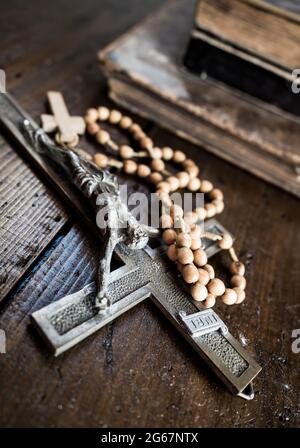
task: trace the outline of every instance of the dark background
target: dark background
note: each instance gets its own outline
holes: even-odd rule
[[[218,305],[217,309],[236,337],[241,339],[264,369],[255,382],[256,397],[251,403],[231,396],[151,302],[141,304],[58,359],[54,359],[30,324],[29,315],[35,310],[83,286],[92,278],[96,262],[96,247],[87,230],[70,210],[66,208],[44,180],[2,139],[0,146],[0,292],[0,327],[7,332],[7,354],[0,356],[0,425],[5,427],[164,426],[186,427],[191,426],[235,427],[299,426],[299,383],[300,355],[292,354],[292,330],[299,327],[299,248],[300,238],[299,227],[300,205],[295,198],[211,155],[203,149],[179,140],[150,123],[142,122],[157,144],[181,148],[199,163],[203,177],[210,179],[225,191],[226,209],[220,221],[237,236],[236,246],[247,267],[247,300],[242,306],[229,308]],[[39,0],[1,2],[0,27],[0,67],[6,70],[8,89],[36,120],[46,109],[46,93],[49,89],[62,91],[72,115],[83,115],[86,108],[109,103],[105,82],[99,70],[96,55],[98,51],[157,7],[161,2],[157,0],[84,0],[40,2]],[[82,147],[93,147],[82,140]]]

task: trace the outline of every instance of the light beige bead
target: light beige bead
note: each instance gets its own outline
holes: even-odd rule
[[[100,126],[97,123],[93,122],[92,123],[88,123],[87,126],[87,131],[90,135],[94,135],[98,133],[97,132],[100,130]]]
[[[100,121],[104,121],[108,120],[110,113],[109,109],[105,107],[104,108],[103,106],[98,108],[98,113],[99,119]]]
[[[227,288],[226,288],[225,292],[222,296],[221,298],[224,304],[228,305],[232,305],[236,303],[237,301],[237,294],[233,289]]]
[[[153,143],[152,139],[151,139],[148,137],[144,137],[140,139],[140,144],[143,149],[149,149],[153,148]]]
[[[184,219],[187,224],[192,225],[196,224],[196,223],[198,220],[198,216],[195,212],[191,211],[192,212],[188,212],[184,215]]]
[[[211,202],[215,205],[216,209],[216,213],[218,214],[221,214],[223,211],[225,207],[225,205],[223,201],[219,200],[214,200]]]
[[[195,178],[199,175],[199,171],[200,171],[198,167],[195,165],[191,165],[186,167],[186,171],[191,179],[194,178]]]
[[[218,244],[221,249],[226,250],[230,249],[231,248],[233,244],[233,240],[230,234],[224,234],[222,240],[219,241]]]
[[[122,118],[122,115],[120,111],[116,110],[111,110],[109,117],[109,122],[112,124],[118,124]]]
[[[203,268],[199,268],[198,270],[199,276],[199,282],[204,285],[207,285],[209,283],[210,279],[209,273],[204,269]]]
[[[230,273],[234,275],[238,275],[243,276],[245,275],[245,266],[242,262],[238,261],[239,262],[233,261],[230,265]]]
[[[218,296],[222,296],[225,292],[225,286],[222,280],[215,278],[211,280],[210,281],[208,284],[208,290],[210,294],[212,294],[217,297]]]
[[[166,205],[171,206],[172,202],[170,199],[169,194],[166,192],[159,190],[156,193],[156,194],[160,201],[161,201]]]
[[[160,172],[164,170],[165,169],[165,165],[163,161],[160,159],[155,159],[151,161],[150,165],[152,170],[155,171]]]
[[[175,245],[173,244],[169,246],[167,251],[167,255],[170,260],[174,262],[178,261],[177,260],[177,249]]]
[[[176,174],[177,179],[178,177],[179,183],[180,188],[186,188],[190,180],[190,176],[185,172],[183,171]]]
[[[216,303],[216,298],[212,294],[208,294],[208,295],[205,301],[203,302],[203,306],[208,309],[214,307]]]
[[[193,253],[194,257],[194,263],[197,265],[195,266],[201,267],[207,264],[207,256],[204,250],[202,249],[198,249]]]
[[[171,245],[172,244],[176,241],[177,235],[174,229],[168,229],[164,231],[162,235],[163,240],[167,245]]]
[[[121,158],[126,159],[132,158],[134,154],[134,152],[133,148],[127,145],[121,145],[119,149],[119,154]]]
[[[184,152],[176,150],[173,155],[173,161],[176,163],[181,163],[185,161],[186,157],[186,154],[185,156]]]
[[[246,287],[246,280],[243,276],[239,275],[234,275],[231,279],[231,284],[233,287],[237,287],[244,290]]]
[[[132,134],[134,139],[140,142],[143,139],[147,138],[146,134],[144,133],[142,129],[139,131],[137,131]]]
[[[216,215],[216,207],[215,205],[211,203],[207,203],[206,205],[205,203],[205,207],[207,214],[207,218],[211,218]]]
[[[193,262],[194,256],[193,258],[193,253],[189,248],[185,247],[180,247],[182,248],[178,248],[177,254],[178,258],[178,261],[184,265],[188,264],[192,264]]]
[[[89,108],[86,113],[86,118],[88,118],[88,121],[86,120],[87,123],[95,122],[99,119],[98,110],[94,108]]]
[[[197,214],[198,218],[199,221],[203,221],[205,220],[207,216],[207,212],[205,208],[203,207],[198,207],[200,208],[196,208],[196,210],[195,210]]]
[[[209,264],[205,264],[207,265],[203,266],[203,269],[207,271],[211,280],[214,279],[215,275],[215,273],[214,268]]]
[[[183,163],[183,167],[186,168],[193,166],[196,166],[195,162],[191,159],[187,158]]]
[[[213,189],[213,185],[210,181],[206,180],[202,180],[201,185],[200,191],[204,193],[208,193]]]
[[[101,168],[102,169],[103,169],[107,168],[108,164],[108,157],[105,155],[100,153],[96,153],[98,154],[95,154],[94,159],[95,164]]]
[[[172,159],[173,157],[174,152],[171,148],[167,147],[163,147],[165,148],[162,148],[162,158],[166,161],[168,161]]]
[[[176,242],[177,242],[178,247],[185,247],[190,248],[191,246],[192,240],[189,234],[181,232],[177,236]]]
[[[188,264],[183,267],[182,272],[183,279],[184,279],[186,283],[191,284],[195,283],[197,282],[199,278],[199,274],[198,270],[194,264]]]
[[[122,117],[119,124],[122,129],[129,129],[131,126],[133,122],[131,118],[127,116],[123,116],[125,117]]]
[[[199,225],[194,225],[190,227],[192,228],[191,229],[190,234],[192,238],[192,239],[199,238],[200,238],[202,233],[201,228]]]
[[[107,144],[110,140],[110,136],[108,132],[104,130],[101,130],[97,132],[96,137],[97,142],[103,145]]]
[[[161,159],[162,157],[162,150],[160,148],[156,147],[154,147],[153,149],[152,147],[151,156],[155,159]]]
[[[199,190],[201,185],[201,183],[200,179],[195,177],[195,178],[190,179],[190,180],[187,187],[190,191],[195,192]]]
[[[164,181],[160,182],[157,186],[157,190],[158,189],[164,192],[169,193],[171,190],[170,184],[168,182]]]
[[[198,282],[196,284],[192,286],[190,291],[191,293],[192,298],[197,301],[204,301],[208,296],[208,291],[206,287],[202,284]]]
[[[148,166],[144,164],[140,164],[139,166],[138,164],[137,174],[139,177],[144,178],[148,177],[150,175],[151,171],[151,170]]]
[[[210,193],[210,197],[212,200],[216,200],[223,201],[224,199],[224,195],[222,191],[220,189],[214,188]]]
[[[171,176],[167,178],[167,181],[169,184],[172,192],[174,192],[179,189],[180,183],[177,177],[173,176]]]
[[[137,163],[131,160],[125,160],[124,162],[123,169],[126,174],[134,174],[136,173],[138,168]]]
[[[201,238],[199,237],[192,239],[191,248],[193,251],[197,251],[196,250],[201,248],[202,243],[201,242]]]
[[[170,215],[165,214],[161,216],[160,220],[161,228],[165,229],[168,228],[172,228],[173,226],[173,220]]]
[[[150,182],[155,185],[159,184],[163,179],[163,177],[160,173],[156,172],[154,172],[150,174],[149,179]]]
[[[142,129],[141,126],[136,123],[133,123],[130,128],[130,130],[129,128],[130,132],[134,134],[135,132],[139,132],[143,130]]]
[[[175,204],[171,206],[170,210],[170,214],[174,220],[175,217],[176,218],[182,218],[183,216],[183,211],[182,207],[176,204]]]
[[[236,304],[240,304],[245,300],[246,296],[246,294],[244,290],[240,288],[236,287],[234,287],[233,290],[235,291],[237,295],[237,299]]]

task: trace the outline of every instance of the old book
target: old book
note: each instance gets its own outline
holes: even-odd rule
[[[101,66],[108,79],[110,95],[115,101],[128,109],[149,119],[223,158],[272,183],[300,197],[300,155],[299,151],[300,119],[295,115],[288,113],[273,105],[261,101],[207,75],[195,76],[186,69],[182,62],[194,23],[195,1],[172,0],[167,2],[152,16],[99,53]]]
[[[294,69],[300,67],[300,1],[290,0],[199,0],[198,2],[195,22],[201,37],[226,51],[232,52],[237,51],[240,57],[247,59],[281,75],[288,78]]]

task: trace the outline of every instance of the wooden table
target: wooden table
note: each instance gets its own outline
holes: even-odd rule
[[[0,140],[0,293],[0,328],[7,332],[7,353],[0,356],[0,425],[7,427],[85,427],[122,426],[230,427],[299,426],[299,389],[300,355],[292,352],[292,330],[300,327],[299,317],[300,205],[296,199],[198,148],[176,138],[149,123],[144,123],[157,144],[182,148],[201,165],[202,173],[225,191],[227,206],[221,220],[237,237],[237,248],[247,265],[248,299],[241,307],[225,308],[219,304],[218,311],[229,325],[234,335],[241,339],[264,368],[255,384],[256,398],[251,402],[246,402],[229,394],[207,367],[176,332],[151,302],[141,304],[58,359],[53,358],[30,324],[29,314],[66,294],[77,290],[93,278],[97,248],[76,215],[65,206],[43,178],[4,140]],[[72,115],[82,115],[87,107],[102,103],[109,104],[105,83],[97,65],[96,52],[161,4],[159,0],[101,0],[48,2],[47,8],[41,8],[37,0],[26,2],[11,0],[1,10],[0,22],[1,44],[0,67],[6,69],[8,89],[36,119],[45,110],[47,89],[63,91]],[[92,148],[92,144],[83,140],[81,145]]]

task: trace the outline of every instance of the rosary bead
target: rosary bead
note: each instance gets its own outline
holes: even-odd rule
[[[216,213],[218,214],[221,214],[223,211],[225,206],[223,201],[221,200],[214,200],[211,202],[215,205],[216,209]]]
[[[182,172],[177,173],[176,176],[178,178],[179,182],[179,187],[182,188],[186,188],[190,180],[190,176],[186,172],[182,171]]]
[[[195,178],[199,175],[199,171],[200,171],[198,167],[196,165],[193,165],[186,167],[186,171],[191,179]]]
[[[127,116],[123,116],[125,117],[122,117],[119,124],[121,128],[126,130],[130,128],[133,122],[131,118]]]
[[[174,192],[179,189],[180,183],[177,177],[173,176],[171,176],[167,178],[167,181],[169,184],[172,192]]]
[[[208,292],[206,286],[202,285],[201,283],[197,282],[196,284],[191,287],[191,295],[194,300],[199,301],[204,301],[208,296]]]
[[[141,126],[136,123],[133,123],[129,129],[129,131],[133,134],[135,134],[137,132],[142,132],[142,130]]]
[[[186,154],[185,156],[184,152],[176,150],[173,155],[173,162],[177,163],[181,163],[185,161],[186,157]]]
[[[216,215],[216,207],[215,205],[211,203],[207,203],[206,205],[205,203],[205,207],[207,214],[207,218],[211,218]]]
[[[86,123],[92,123],[97,121],[99,117],[97,109],[93,108],[91,108],[87,110],[85,118]]]
[[[208,193],[213,189],[213,185],[210,181],[206,180],[202,180],[201,185],[200,191],[203,193]]]
[[[160,190],[156,192],[157,197],[164,203],[169,206],[171,206],[172,202],[170,199],[169,194],[166,192]]]
[[[198,220],[198,215],[194,212],[192,211],[185,213],[184,218],[185,222],[189,224],[190,225],[196,224],[196,223]]]
[[[131,160],[125,160],[124,162],[123,169],[126,174],[134,174],[136,173],[138,168],[137,163]]]
[[[104,121],[108,120],[110,113],[109,109],[105,107],[99,107],[98,109],[98,113],[99,119],[100,121]]]
[[[171,217],[169,215],[165,214],[166,215],[162,215],[160,219],[161,228],[165,229],[168,228],[172,228],[173,226],[173,221]]]
[[[238,261],[233,261],[230,265],[230,273],[234,275],[238,275],[243,276],[245,275],[245,266],[242,262]]]
[[[209,273],[204,269],[203,268],[199,268],[198,270],[199,276],[199,282],[204,285],[207,285],[209,283],[210,279]]]
[[[220,189],[214,188],[210,193],[210,198],[213,200],[217,200],[222,201],[224,200],[224,196],[222,191]]]
[[[160,182],[157,186],[157,188],[161,191],[168,193],[171,191],[171,188],[169,183],[165,181]]]
[[[205,264],[207,265],[203,266],[203,269],[208,272],[210,279],[210,280],[214,279],[215,275],[215,273],[214,268],[209,264]]]
[[[204,307],[207,308],[212,308],[214,307],[216,303],[216,299],[214,295],[210,294],[209,293],[206,299],[203,303]]]
[[[201,221],[201,222],[205,220],[207,216],[207,210],[203,207],[199,207],[198,209],[197,207],[195,211],[197,215],[199,221]]]
[[[133,148],[127,145],[121,145],[119,149],[119,154],[121,158],[125,159],[129,159],[133,157],[134,153],[134,152]]]
[[[122,115],[120,111],[116,110],[111,110],[109,117],[109,122],[112,124],[118,124],[122,118]]]
[[[188,264],[192,264],[193,262],[194,256],[193,258],[193,253],[189,248],[185,247],[182,247],[177,250],[178,261],[184,265]]]
[[[183,216],[183,211],[182,207],[176,204],[173,204],[170,209],[170,215],[171,215],[173,219],[178,218],[182,218]]]
[[[191,178],[188,184],[188,188],[190,191],[195,192],[199,190],[201,186],[201,182],[199,178]]]
[[[217,278],[213,278],[208,284],[208,289],[209,293],[214,295],[215,296],[221,296],[225,293],[225,289],[226,289],[224,284],[223,281]]]
[[[154,147],[151,152],[151,157],[154,159],[161,159],[162,157],[162,150],[160,148],[156,147]]]
[[[183,279],[184,279],[186,283],[191,284],[192,284],[197,282],[199,278],[199,273],[195,265],[193,264],[188,264],[183,267],[182,272]]]
[[[195,162],[191,159],[185,159],[185,160],[182,165],[183,165],[184,168],[187,168],[192,166],[196,166]]]
[[[190,248],[191,246],[192,240],[189,234],[181,232],[177,236],[176,242],[177,242],[178,247],[185,247]]]
[[[171,148],[167,147],[163,147],[165,148],[162,148],[162,158],[166,161],[168,161],[172,159],[173,157],[174,152]]]
[[[237,294],[233,289],[227,288],[226,288],[225,292],[222,296],[221,298],[224,304],[228,305],[232,305],[236,303],[238,298],[237,295]]]
[[[226,250],[230,249],[231,248],[233,244],[233,240],[230,234],[224,234],[222,240],[219,241],[218,244],[221,249]]]
[[[100,126],[95,122],[92,122],[87,124],[87,132],[91,135],[95,135],[100,130]]]
[[[239,275],[234,275],[231,279],[231,284],[233,287],[237,287],[243,290],[246,288],[246,280],[243,276]]]
[[[103,169],[107,168],[108,164],[108,157],[105,155],[100,153],[96,153],[94,157],[94,161],[97,166],[99,166],[99,168]]]
[[[172,244],[176,241],[177,235],[174,229],[168,229],[164,231],[162,235],[163,240],[167,245],[171,245]]]
[[[163,161],[160,159],[155,159],[151,161],[150,165],[152,170],[155,171],[160,172],[164,170],[165,169],[165,165]]]
[[[194,252],[195,251],[201,248],[202,243],[201,242],[201,238],[199,237],[195,238],[192,239],[191,248]]]
[[[192,239],[201,238],[201,232],[202,234],[201,227],[198,225],[193,225],[191,228],[190,234],[192,238]]]
[[[193,255],[194,255],[194,260],[195,264],[199,267],[201,267],[207,264],[207,257],[206,253],[203,249],[199,249],[195,251]]]
[[[148,166],[144,164],[140,164],[138,167],[137,171],[137,175],[142,178],[145,178],[149,176],[151,172],[151,170]]]
[[[236,292],[237,296],[237,299],[236,304],[240,304],[245,300],[246,294],[244,290],[240,288],[236,287],[235,287],[232,289]]]
[[[101,130],[97,132],[96,137],[97,142],[103,145],[107,144],[110,140],[110,136],[108,132],[104,130]]]
[[[160,173],[156,172],[154,172],[150,174],[149,179],[150,182],[155,185],[159,184],[163,179],[163,177]]]
[[[178,261],[177,260],[177,249],[175,245],[173,244],[169,246],[167,251],[167,255],[170,260],[174,262]]]
[[[150,150],[149,149],[153,148],[153,143],[152,139],[151,139],[148,137],[144,137],[142,138],[141,138],[140,142],[140,146],[144,149]]]

